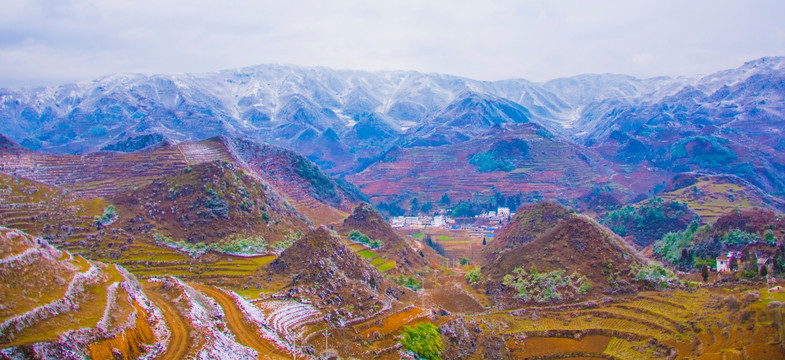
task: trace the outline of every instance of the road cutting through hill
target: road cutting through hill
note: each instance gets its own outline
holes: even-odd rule
[[[239,343],[252,348],[259,353],[259,359],[288,359],[289,355],[284,353],[273,343],[261,338],[256,329],[256,326],[247,322],[243,321],[244,315],[235,302],[230,296],[214,287],[195,283],[190,283],[191,286],[217,301],[224,311],[229,329],[235,334]]]
[[[188,331],[185,326],[186,320],[168,300],[154,290],[150,284],[146,284],[144,289],[147,296],[162,312],[170,333],[169,343],[166,350],[155,359],[158,360],[175,360],[184,359],[188,354],[190,346],[190,339],[188,335]]]

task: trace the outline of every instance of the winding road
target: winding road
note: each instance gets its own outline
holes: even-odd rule
[[[232,297],[214,287],[195,283],[189,283],[192,287],[204,293],[217,301],[224,311],[229,329],[235,334],[239,343],[254,349],[259,353],[259,359],[289,359],[290,355],[286,354],[283,349],[278,348],[275,344],[260,337],[256,329],[256,325],[250,323],[243,320],[244,316]]]
[[[169,344],[166,350],[155,359],[158,360],[178,360],[183,359],[188,355],[191,341],[188,335],[188,330],[185,325],[187,321],[168,300],[154,289],[155,285],[149,283],[144,286],[145,293],[152,302],[161,310],[170,332]]]

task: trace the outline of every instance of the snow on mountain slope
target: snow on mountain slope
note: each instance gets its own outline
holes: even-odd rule
[[[216,135],[245,136],[297,150],[334,173],[349,172],[359,164],[374,158],[420,129],[438,123],[452,123],[450,131],[460,133],[475,125],[446,118],[465,94],[474,94],[486,100],[474,102],[476,108],[460,112],[459,117],[473,112],[479,120],[499,118],[499,109],[514,107],[530,121],[541,124],[552,132],[584,142],[601,137],[631,121],[636,124],[646,120],[638,112],[655,118],[658,104],[674,104],[677,111],[683,105],[691,116],[701,116],[703,109],[711,109],[708,114],[731,118],[741,113],[754,117],[751,111],[762,111],[763,116],[778,117],[782,114],[777,88],[785,61],[781,58],[761,58],[737,68],[699,77],[639,79],[622,75],[582,75],[539,83],[518,79],[488,82],[441,74],[426,74],[410,71],[369,72],[279,65],[263,65],[202,74],[152,75],[118,74],[87,82],[40,88],[0,89],[0,132],[24,147],[60,153],[83,153],[93,151],[145,134],[174,141],[196,141]],[[663,114],[673,117],[673,110],[662,110]],[[313,146],[313,139],[322,139],[319,146]],[[775,99],[761,107],[760,101]]]

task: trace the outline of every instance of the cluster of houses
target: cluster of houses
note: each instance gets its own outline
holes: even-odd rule
[[[390,219],[391,226],[395,228],[424,228],[428,227],[451,228],[455,228],[455,219],[449,216],[443,215],[438,215],[434,216],[398,216]],[[475,216],[475,220],[484,224],[484,228],[490,227],[487,225],[502,225],[509,221],[516,213],[512,213],[508,207],[498,207],[496,211],[491,211]],[[495,228],[495,226],[489,226]]]
[[[503,224],[510,220],[510,218],[516,214],[511,212],[510,208],[506,207],[498,207],[496,211],[491,211],[475,216],[475,218],[486,220],[493,223]]]
[[[740,269],[744,269],[746,265],[742,260],[742,251],[727,251],[727,253],[723,254],[716,259],[716,271],[720,273],[736,271]],[[771,266],[770,256],[756,252],[754,259],[757,261],[756,270],[765,265]],[[730,268],[734,258],[737,262],[737,265],[735,269]]]
[[[455,224],[455,220],[449,216],[441,215],[434,216],[400,216],[391,218],[390,223],[393,228],[414,228],[437,227],[449,227]]]

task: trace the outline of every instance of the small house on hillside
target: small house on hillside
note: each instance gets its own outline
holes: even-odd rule
[[[730,258],[726,255],[724,254],[719,256],[716,260],[716,271],[719,272],[730,272]]]
[[[727,253],[719,256],[716,260],[717,268],[716,272],[729,272],[733,271],[730,265],[734,258],[739,262],[741,258],[741,251],[728,251]]]

